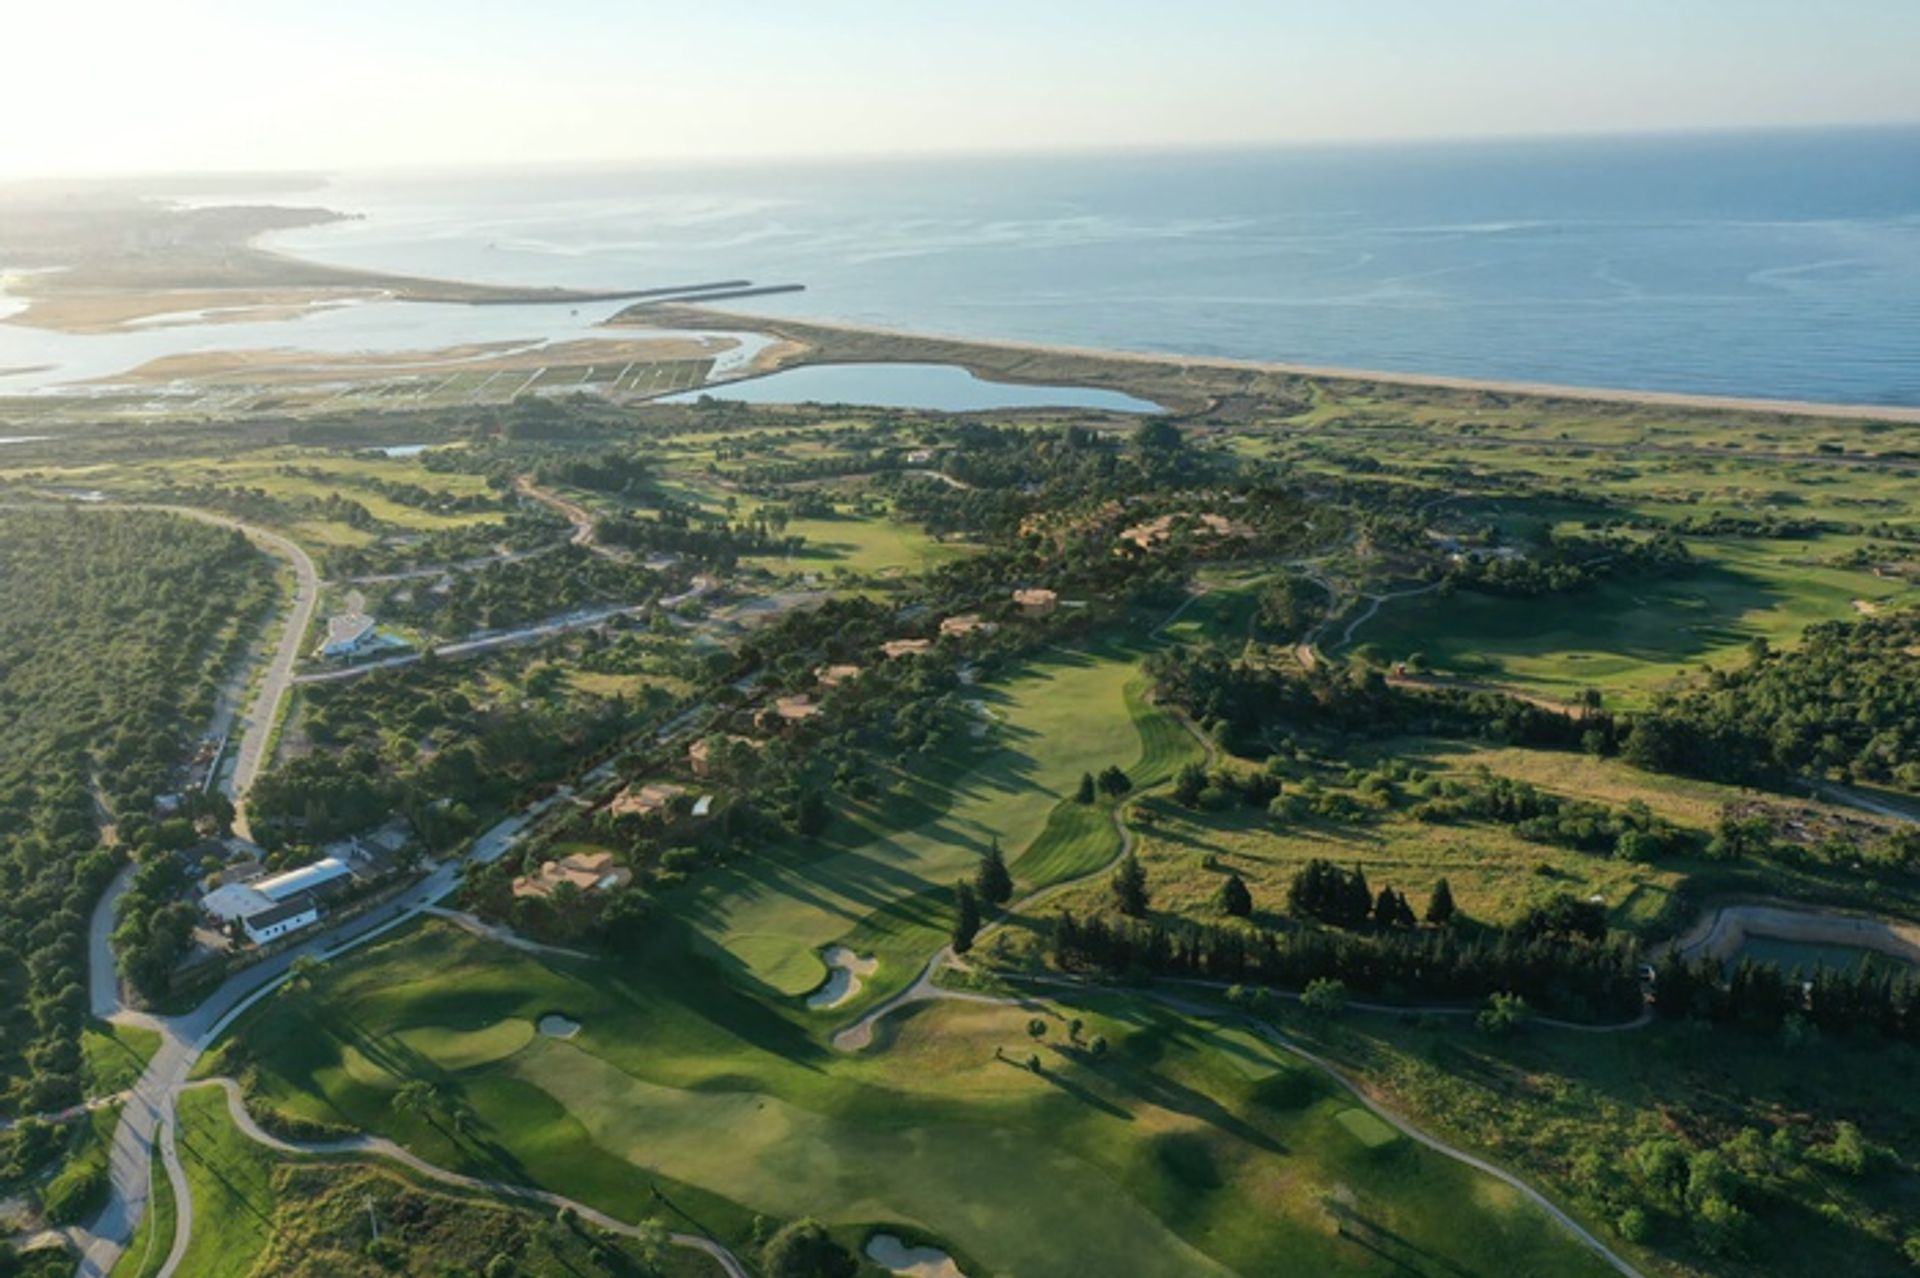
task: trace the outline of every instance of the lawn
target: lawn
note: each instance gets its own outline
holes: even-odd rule
[[[81,1039],[86,1094],[90,1097],[104,1096],[126,1090],[135,1083],[160,1044],[160,1033],[143,1027],[93,1020],[83,1028]]]
[[[760,567],[776,573],[813,573],[844,569],[857,575],[893,575],[924,572],[974,552],[976,548],[959,541],[939,541],[915,526],[888,518],[845,515],[832,518],[795,518],[786,525],[783,535],[804,537],[806,543],[791,556],[765,556],[742,559],[743,565]]]
[[[200,1278],[244,1278],[257,1274],[286,1278],[331,1278],[335,1275],[478,1273],[497,1256],[509,1257],[519,1278],[570,1278],[606,1270],[592,1254],[598,1243],[636,1261],[635,1243],[602,1238],[590,1227],[547,1228],[551,1215],[443,1189],[367,1160],[288,1158],[253,1142],[232,1123],[224,1091],[203,1087],[183,1093],[179,1100],[180,1150],[193,1193],[196,1226],[181,1272]],[[172,1237],[170,1192],[156,1195],[153,1208],[168,1215],[149,1252],[138,1231],[120,1268],[138,1278],[155,1271]],[[658,1267],[644,1270],[664,1278],[711,1278],[718,1266],[703,1254],[668,1247]],[[389,1259],[375,1263],[367,1252],[373,1221],[380,1221]],[[156,1253],[158,1258],[141,1265],[140,1257]]]
[[[1020,854],[1043,835],[1063,800],[1070,802],[1081,774],[1140,758],[1143,745],[1126,689],[1137,676],[1137,651],[1115,639],[1087,650],[1051,652],[998,683],[971,690],[994,716],[995,726],[979,747],[952,752],[906,776],[908,795],[885,803],[848,809],[820,844],[773,851],[703,878],[675,904],[736,966],[741,977],[772,994],[797,997],[826,977],[817,951],[859,929],[858,944],[891,941],[862,997],[869,1000],[903,984],[937,945],[945,921],[945,895],[956,880],[969,876],[992,840],[997,838],[1018,875],[1030,885],[1099,861],[1112,850],[1111,828],[1076,831],[1070,848],[1029,863]]]
[[[1762,542],[1728,542],[1694,545],[1702,564],[1680,576],[1609,581],[1588,590],[1531,598],[1511,598],[1466,591],[1389,600],[1354,636],[1356,643],[1377,645],[1393,661],[1421,652],[1437,673],[1470,680],[1502,682],[1564,700],[1586,687],[1600,688],[1615,704],[1639,704],[1651,692],[1706,663],[1722,666],[1744,662],[1746,644],[1761,637],[1778,647],[1792,646],[1809,624],[1855,618],[1853,599],[1887,599],[1895,589],[1863,572],[1815,567],[1782,559],[1779,548]]]
[[[629,1218],[647,1209],[649,1183],[722,1238],[736,1238],[754,1212],[777,1220],[810,1213],[837,1227],[892,1226],[951,1244],[989,1273],[1332,1274],[1393,1272],[1376,1250],[1443,1269],[1545,1275],[1600,1273],[1597,1263],[1504,1187],[1404,1141],[1369,1149],[1340,1117],[1352,1102],[1313,1072],[1243,1031],[1163,1011],[1124,995],[1090,994],[1072,1008],[1047,1008],[1039,1072],[1012,1063],[1034,1050],[1026,1010],[970,1005],[923,1006],[883,1034],[885,1050],[852,1058],[826,1052],[797,1023],[803,1015],[748,996],[666,924],[650,951],[621,966],[546,964],[437,924],[413,929],[327,968],[309,992],[283,992],[243,1023],[239,1038],[271,1103],[301,1116],[383,1131],[441,1165],[532,1180]],[[489,1063],[438,1055],[444,1037],[421,1029],[469,1031],[558,1009],[584,1022],[573,1040],[540,1039]],[[473,1114],[466,1133],[394,1109],[393,1092],[406,1077],[432,1077]],[[1113,1046],[1099,1061],[1067,1045],[1069,1014]]]

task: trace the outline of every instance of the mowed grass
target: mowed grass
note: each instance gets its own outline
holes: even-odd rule
[[[749,557],[742,564],[763,568],[775,573],[813,573],[841,569],[860,575],[889,575],[920,573],[975,552],[978,548],[963,542],[938,540],[917,527],[888,518],[847,515],[831,518],[800,518],[789,521],[784,535],[804,537],[806,542],[791,555]]]
[[[1756,637],[1790,647],[1810,623],[1856,617],[1852,600],[1887,596],[1890,588],[1866,573],[1785,563],[1767,543],[1696,543],[1699,566],[1682,576],[1609,581],[1590,590],[1523,599],[1460,591],[1447,598],[1429,594],[1388,601],[1355,635],[1356,643],[1376,644],[1396,661],[1419,651],[1439,673],[1467,679],[1500,682],[1562,698],[1595,686],[1620,703],[1635,704],[1679,675],[1707,663],[1722,665],[1743,661],[1745,646]]]
[[[1602,1272],[1568,1238],[1502,1186],[1407,1142],[1369,1150],[1339,1122],[1352,1101],[1304,1065],[1240,1029],[1165,1011],[1126,995],[1091,993],[1041,1013],[1048,1026],[1038,1073],[1011,1062],[1034,1049],[1026,1009],[949,1003],[919,1007],[883,1031],[881,1050],[848,1057],[825,1050],[801,1025],[805,1013],[748,995],[666,919],[649,950],[624,963],[548,964],[435,923],[409,930],[327,967],[309,992],[283,991],[242,1023],[240,1042],[270,1103],[295,1114],[389,1134],[441,1166],[539,1183],[630,1219],[657,1209],[648,1186],[735,1246],[752,1218],[814,1215],[839,1229],[888,1225],[948,1243],[992,1274],[1375,1274],[1393,1270],[1352,1238],[1355,1228],[1438,1271],[1583,1275]],[[556,1008],[583,1021],[573,1040],[542,1039],[485,1066],[446,1069],[415,1031],[528,1018]],[[465,1134],[393,1107],[394,1092],[408,1077],[430,1077],[474,1116]],[[1098,1063],[1066,1045],[1068,1015],[1113,1045]]]
[[[843,811],[822,843],[773,851],[704,878],[675,904],[738,966],[741,977],[777,995],[802,996],[826,977],[817,951],[859,929],[861,943],[891,942],[861,997],[868,1000],[905,982],[934,947],[952,883],[970,875],[995,838],[1023,879],[1057,873],[1097,853],[1097,829],[1073,831],[1077,843],[1054,864],[1025,865],[1020,853],[1042,835],[1063,800],[1070,800],[1082,773],[1139,759],[1142,745],[1125,689],[1137,676],[1138,651],[1116,639],[1090,649],[1051,652],[999,683],[969,690],[992,711],[996,724],[984,747],[944,755],[910,775],[907,799]]]
[[[239,1131],[231,1121],[224,1092],[216,1088],[197,1088],[181,1092],[176,1104],[177,1147],[194,1206],[194,1228],[180,1272],[200,1278],[249,1278],[255,1262],[271,1241],[272,1219],[279,1202],[272,1175],[273,1155]]]
[[[101,1020],[91,1020],[83,1029],[81,1039],[86,1094],[90,1097],[104,1096],[125,1090],[134,1084],[159,1046],[159,1032],[141,1026],[121,1025]]]

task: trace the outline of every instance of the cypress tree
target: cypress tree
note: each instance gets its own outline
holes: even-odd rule
[[[982,900],[993,905],[1005,904],[1012,895],[1013,883],[1005,862],[996,836],[992,841],[976,873],[974,884],[975,891]]]
[[[953,949],[958,954],[964,954],[970,951],[981,924],[979,905],[973,887],[963,880],[956,884],[956,916],[951,936]]]

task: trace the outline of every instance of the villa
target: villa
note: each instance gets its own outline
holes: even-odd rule
[[[901,657],[925,654],[932,648],[932,641],[925,639],[895,639],[882,644],[881,651],[887,659],[896,659]]]
[[[648,816],[661,814],[667,811],[673,799],[685,793],[684,787],[671,783],[650,783],[637,788],[628,786],[608,804],[608,811],[615,816],[633,815]]]
[[[613,853],[603,851],[592,853],[572,853],[556,860],[548,860],[534,873],[516,878],[511,886],[514,898],[547,897],[563,883],[571,884],[581,892],[602,891],[625,886],[633,880],[631,871],[616,864]]]
[[[1059,605],[1059,598],[1056,591],[1044,588],[1028,588],[1015,590],[1012,595],[1013,601],[1020,609],[1023,615],[1035,618],[1041,618],[1053,615]]]
[[[374,638],[376,622],[372,617],[362,612],[354,611],[328,617],[327,634],[319,649],[319,656],[333,658],[350,657],[364,650]]]

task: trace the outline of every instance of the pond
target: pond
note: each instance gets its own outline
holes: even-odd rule
[[[809,365],[665,397],[661,402],[688,403],[705,396],[724,401],[760,404],[826,403],[957,412],[1026,408],[1075,408],[1136,414],[1153,414],[1165,411],[1160,405],[1119,392],[1080,386],[1012,384],[985,380],[958,365],[895,363],[863,364]]]

